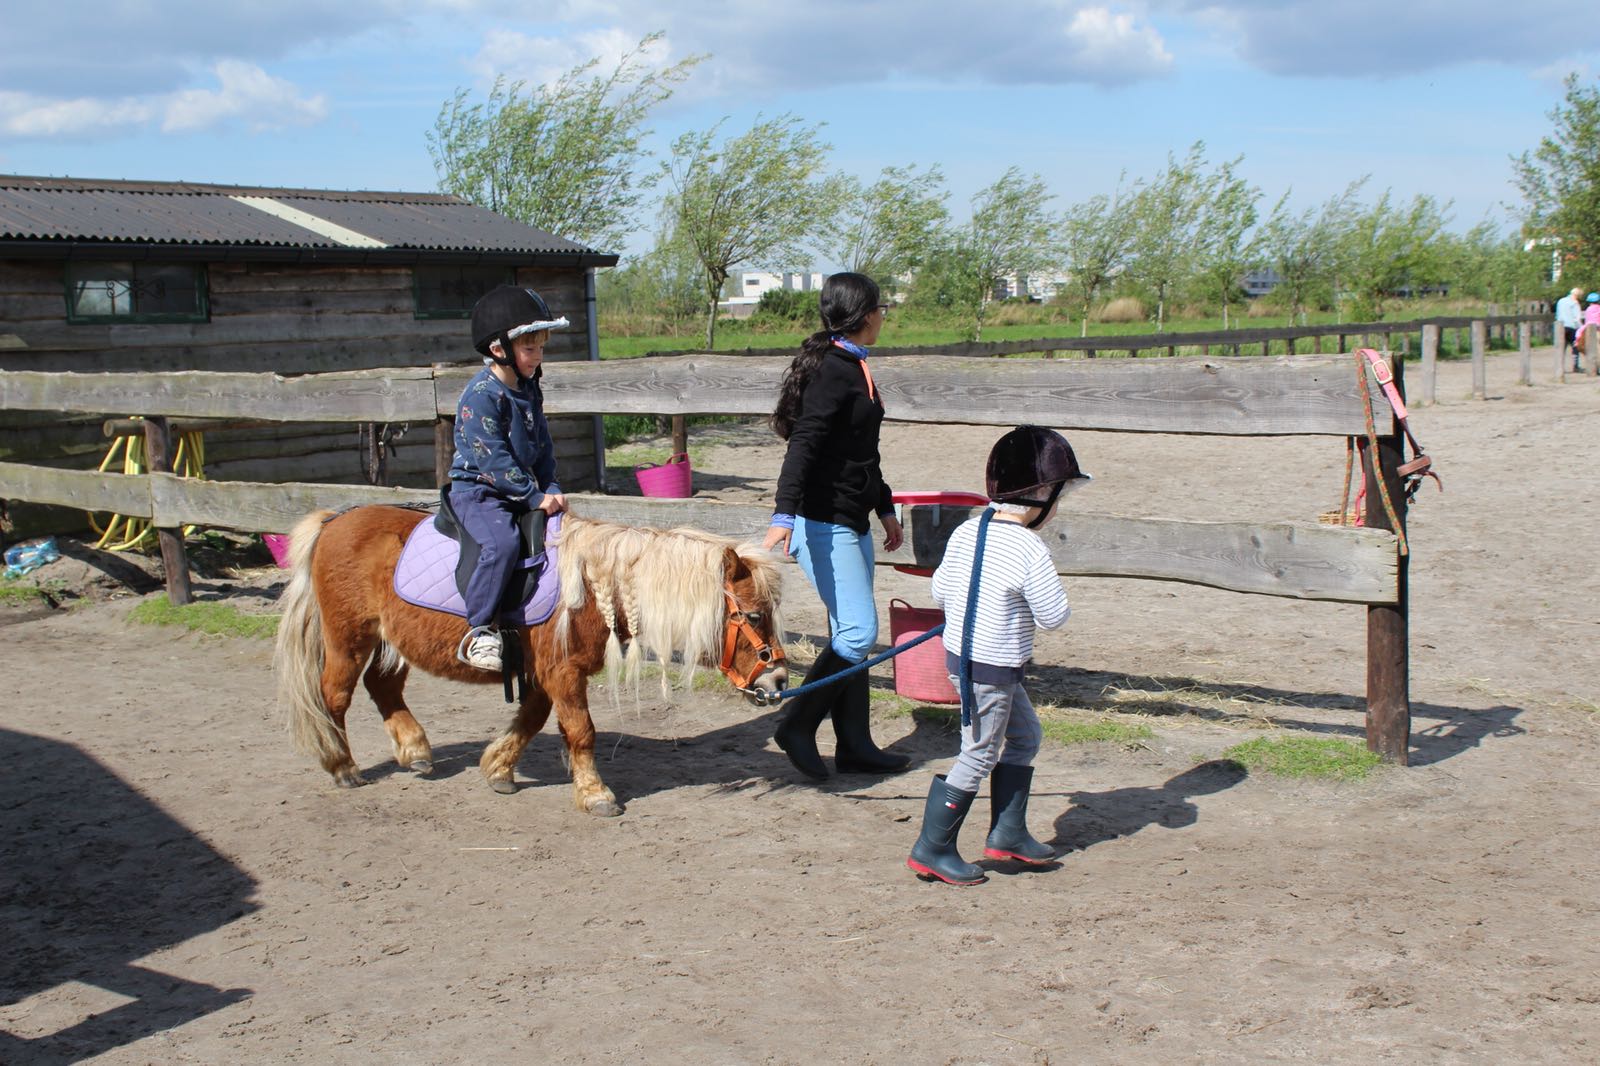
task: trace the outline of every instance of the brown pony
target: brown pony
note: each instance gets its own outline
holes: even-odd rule
[[[717,663],[733,685],[758,705],[774,702],[787,679],[778,618],[781,578],[766,552],[697,530],[626,527],[567,514],[559,537],[560,600],[548,622],[519,631],[531,684],[507,732],[484,751],[479,766],[495,792],[512,793],[516,761],[554,709],[565,742],[577,808],[598,815],[619,815],[622,808],[598,775],[593,756],[595,733],[587,702],[587,678],[609,665],[637,685],[639,666],[648,652],[664,665],[677,653],[688,678],[700,664]],[[407,536],[429,514],[401,507],[363,506],[338,514],[323,510],[302,518],[290,535],[292,576],[282,598],[283,613],[275,653],[279,698],[295,743],[347,788],[364,784],[348,744],[345,719],[358,678],[379,708],[399,765],[425,775],[433,770],[430,743],[402,696],[411,665],[434,675],[470,683],[499,684],[501,675],[467,666],[454,654],[466,630],[464,618],[408,604],[393,591],[393,574]]]

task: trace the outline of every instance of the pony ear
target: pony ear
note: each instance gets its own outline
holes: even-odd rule
[[[723,559],[723,568],[725,579],[730,582],[736,579],[743,567],[743,561],[734,547],[729,546],[724,548]]]

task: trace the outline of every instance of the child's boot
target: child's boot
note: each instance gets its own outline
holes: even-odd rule
[[[840,684],[841,693],[832,710],[833,727],[836,737],[836,766],[840,773],[886,774],[902,771],[910,764],[909,756],[886,752],[877,747],[870,734],[870,681],[866,671],[860,671]]]
[[[460,661],[478,669],[499,672],[502,668],[502,641],[501,634],[491,626],[478,626],[469,630],[462,640],[457,650],[457,657]]]
[[[921,833],[906,861],[907,866],[922,876],[957,885],[974,885],[986,880],[984,869],[961,858],[956,847],[957,835],[975,798],[976,792],[962,792],[948,786],[945,775],[939,773],[933,780],[927,799]]]
[[[990,777],[991,799],[991,827],[984,851],[986,858],[1013,859],[1032,864],[1049,863],[1058,857],[1055,849],[1032,838],[1026,827],[1026,817],[1030,788],[1034,770],[1032,766],[998,763]]]

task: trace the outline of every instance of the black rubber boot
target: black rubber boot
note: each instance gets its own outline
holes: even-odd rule
[[[832,710],[833,726],[836,738],[836,768],[841,773],[864,774],[884,774],[901,772],[910,764],[910,756],[888,753],[878,748],[870,734],[870,681],[867,671],[860,671],[841,684],[842,691]]]
[[[977,793],[958,791],[948,786],[945,774],[935,775],[925,806],[924,820],[920,835],[906,861],[907,866],[924,878],[935,879],[956,885],[975,885],[987,879],[983,868],[962,859],[956,847],[957,836]]]
[[[1026,826],[1026,817],[1033,767],[999,763],[990,776],[991,800],[991,826],[984,853],[987,858],[1013,859],[1032,864],[1050,863],[1058,858],[1055,850],[1031,837]]]
[[[775,731],[774,739],[796,768],[806,775],[819,780],[829,778],[829,772],[816,747],[816,732],[845,681],[789,699],[788,712]],[[807,684],[830,677],[852,665],[829,646],[824,648],[807,672],[803,682]]]

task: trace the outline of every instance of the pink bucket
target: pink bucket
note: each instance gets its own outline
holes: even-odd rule
[[[686,498],[692,495],[692,474],[688,454],[679,453],[670,457],[665,464],[644,464],[636,467],[635,476],[643,496],[662,498]]]
[[[937,636],[892,658],[895,690],[897,694],[922,703],[941,704],[959,704],[960,698],[948,680],[943,641]],[[898,599],[892,599],[889,612],[892,644],[898,645],[912,640],[945,621],[943,611],[937,608],[916,608]]]
[[[265,533],[261,535],[276,564],[280,568],[289,568],[289,539],[288,535]]]

